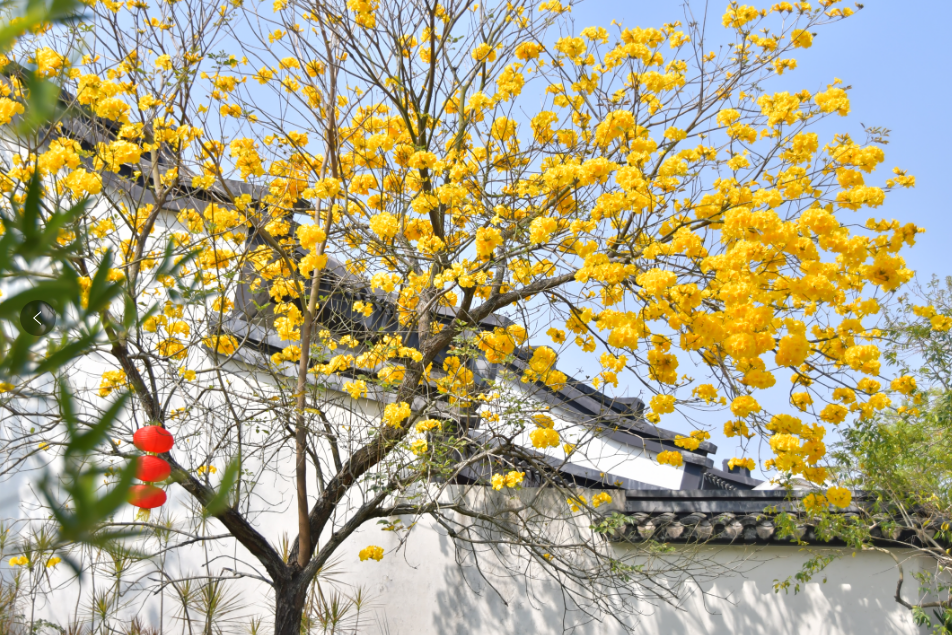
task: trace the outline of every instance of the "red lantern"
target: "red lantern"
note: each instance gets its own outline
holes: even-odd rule
[[[171,469],[169,464],[164,460],[158,457],[148,455],[137,457],[137,465],[136,478],[142,481],[149,482],[156,482],[165,480],[170,475]]]
[[[152,485],[134,485],[129,489],[128,502],[137,507],[147,510],[161,506],[166,502],[167,498],[165,491]]]
[[[174,440],[173,435],[163,428],[159,426],[149,426],[138,429],[134,434],[133,441],[135,447],[145,452],[162,453],[169,451],[173,446]]]

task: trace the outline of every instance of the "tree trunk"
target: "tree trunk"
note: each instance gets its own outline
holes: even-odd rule
[[[308,585],[299,579],[295,578],[285,584],[275,585],[275,612],[274,635],[300,635],[301,631],[302,615],[307,594]]]

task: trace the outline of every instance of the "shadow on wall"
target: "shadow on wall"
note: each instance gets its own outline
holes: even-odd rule
[[[844,555],[826,569],[826,583],[812,581],[798,594],[774,593],[773,582],[794,575],[814,553],[793,547],[728,547],[705,549],[702,556],[734,569],[734,574],[702,585],[690,584],[682,592],[678,606],[641,602],[634,607],[640,615],[629,620],[633,632],[649,635],[690,634],[835,635],[887,635],[928,633],[914,626],[910,614],[892,599],[897,578],[893,562],[886,554],[840,552]],[[457,565],[457,551],[452,540],[430,528],[419,527],[406,544],[406,551],[390,559],[373,587],[381,635],[542,635],[568,633],[575,635],[612,635],[626,631],[612,620],[598,622],[577,611],[566,612],[561,590],[553,584],[494,575],[483,567],[484,579],[471,555],[464,552]],[[906,563],[907,594],[913,593],[915,562]],[[479,559],[481,568],[489,560]]]
[[[462,548],[458,551],[452,539],[444,535],[438,535],[438,546],[443,565],[440,587],[436,592],[430,622],[432,631],[426,631],[427,624],[421,623],[419,632],[444,633],[448,635],[489,634],[501,633],[520,635],[572,632],[573,621],[564,614],[560,591],[556,585],[535,580],[527,584],[525,579],[518,580],[508,576],[494,575],[485,569],[492,559],[480,555],[478,561],[470,550]],[[609,633],[604,624],[592,632]]]
[[[648,634],[689,633],[723,633],[781,635],[873,635],[916,634],[930,632],[914,625],[909,612],[895,603],[893,596],[897,579],[893,561],[885,554],[865,552],[853,556],[850,550],[820,549],[808,551],[790,547],[727,547],[714,551],[711,557],[725,565],[746,561],[735,575],[699,587],[695,586],[682,596],[682,603],[677,610],[672,607],[658,607],[641,619],[636,632]],[[774,593],[774,582],[796,574],[804,562],[818,552],[843,554],[799,593]],[[905,564],[907,585],[916,586],[911,574],[916,568],[914,561]]]

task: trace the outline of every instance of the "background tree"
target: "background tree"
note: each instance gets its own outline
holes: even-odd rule
[[[853,410],[865,421],[890,404],[880,389],[880,355],[870,318],[911,275],[898,253],[920,230],[894,221],[843,222],[843,214],[881,205],[888,190],[915,184],[901,169],[879,186],[865,183],[885,155],[875,143],[858,144],[847,133],[822,141],[811,129],[823,118],[849,114],[847,86],[767,92],[767,80],[796,68],[793,49],[812,47],[815,30],[852,15],[849,8],[780,3],[764,10],[732,3],[720,20],[734,44],[712,53],[694,16],[656,28],[574,27],[569,4],[548,0],[540,5],[369,1],[213,5],[194,0],[157,4],[103,0],[72,26],[23,32],[7,63],[10,81],[0,87],[0,126],[25,113],[17,63],[60,84],[68,107],[57,126],[7,136],[13,146],[0,185],[16,201],[36,173],[53,204],[96,199],[59,237],[78,248],[71,261],[87,289],[79,308],[96,306],[99,328],[85,358],[54,373],[72,386],[80,419],[94,421],[126,385],[134,394],[125,419],[99,448],[102,465],[124,465],[131,456],[122,444],[141,425],[167,426],[177,437],[171,480],[189,495],[191,515],[181,527],[139,519],[160,543],[174,530],[185,545],[225,540],[205,529],[219,523],[256,560],[225,576],[201,575],[203,588],[237,576],[263,580],[275,594],[275,633],[297,633],[314,577],[359,527],[370,522],[427,516],[472,551],[509,551],[499,566],[558,583],[579,611],[625,617],[634,596],[671,598],[666,576],[681,581],[693,571],[644,549],[621,556],[603,540],[621,517],[602,519],[609,492],[586,499],[557,479],[531,446],[558,462],[584,455],[594,433],[552,419],[534,394],[568,381],[555,365],[560,355],[598,358],[597,387],[635,381],[651,394],[651,422],[677,409],[730,410],[727,436],[766,443],[764,469],[826,483],[824,427],[797,412],[837,425]],[[70,414],[42,381],[26,378],[4,387],[9,458],[39,439],[52,457],[62,445]],[[263,531],[265,488],[293,484],[298,529],[285,554]],[[754,397],[791,371],[790,409],[771,412]],[[272,355],[243,345],[251,330],[233,328],[238,317],[284,344]],[[510,382],[477,376],[480,359],[521,369]],[[100,278],[122,286],[121,300],[99,307],[92,291]],[[359,318],[395,306],[387,328],[358,330]],[[835,486],[810,505],[849,504],[849,492]],[[92,572],[107,558],[115,571],[126,556],[113,550],[86,561]],[[358,298],[348,307],[332,306],[330,294],[344,288]],[[702,427],[677,443],[694,450],[710,435]],[[680,467],[684,458],[674,451],[658,454],[658,461]],[[388,404],[382,409],[360,400],[372,391]],[[681,363],[704,375],[699,381],[678,372]],[[383,558],[380,547],[369,545],[360,557]]]
[[[952,279],[933,279],[924,286],[914,285],[885,316],[885,358],[903,372],[903,378],[892,383],[892,390],[899,394],[900,404],[850,428],[834,454],[844,478],[856,488],[868,491],[874,498],[864,507],[863,522],[839,523],[835,530],[859,548],[875,548],[884,542],[911,549],[909,553],[922,557],[932,565],[916,574],[920,592],[915,597],[906,582],[901,561],[897,559],[896,601],[912,611],[918,624],[932,626],[936,633],[952,633],[952,610],[950,606],[950,585],[946,571],[952,563],[947,549],[950,537],[952,466],[950,432],[952,428],[952,394],[949,381],[952,368]]]

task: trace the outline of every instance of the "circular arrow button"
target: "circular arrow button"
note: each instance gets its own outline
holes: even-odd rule
[[[20,314],[20,323],[23,330],[32,335],[37,336],[42,336],[47,334],[54,328],[56,321],[56,313],[50,305],[42,301],[32,301],[24,306]]]

